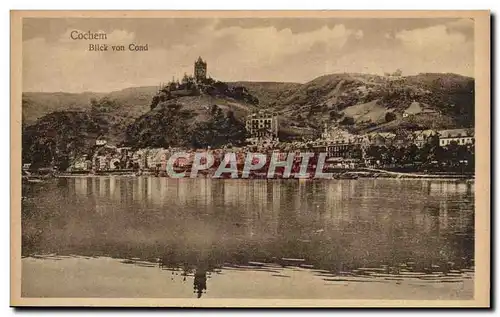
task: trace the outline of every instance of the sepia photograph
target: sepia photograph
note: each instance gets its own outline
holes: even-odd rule
[[[490,307],[490,11],[11,11],[11,306],[133,306],[214,307]]]

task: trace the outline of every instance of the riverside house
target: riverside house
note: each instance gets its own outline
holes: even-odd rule
[[[469,145],[474,143],[474,129],[451,129],[447,130],[441,130],[438,132],[439,136],[439,144],[441,147],[445,147],[449,145],[453,142],[455,142],[459,145]]]
[[[419,130],[414,132],[413,135],[413,141],[416,146],[420,148],[421,148],[428,142],[430,138],[437,135],[438,134],[436,130],[428,129],[426,130]]]

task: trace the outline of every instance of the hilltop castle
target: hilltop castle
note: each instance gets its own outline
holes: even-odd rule
[[[202,60],[201,55],[196,62],[195,60],[194,69],[194,73],[195,81],[198,83],[202,82],[206,80],[207,72],[207,64],[206,62]]]
[[[207,75],[207,62],[200,57],[194,62],[194,75],[189,75],[185,73],[180,81],[173,77],[171,81],[166,84],[160,84],[157,94],[154,96],[150,106],[153,110],[160,102],[164,102],[171,99],[184,96],[193,96],[206,95],[233,98],[233,99],[246,102],[253,105],[257,105],[259,102],[257,98],[249,93],[245,87],[241,86],[228,85],[228,84],[214,79]]]

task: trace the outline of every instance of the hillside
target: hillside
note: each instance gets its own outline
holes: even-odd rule
[[[23,93],[22,100],[23,103],[22,110],[25,125],[33,124],[36,120],[51,112],[72,110],[77,111],[84,111],[90,109],[90,103],[92,99],[98,100],[105,97],[112,100],[123,106],[122,112],[122,116],[127,117],[136,118],[146,112],[153,96],[156,94],[158,87],[146,86],[144,87],[134,87],[108,93],[96,93],[92,92],[76,93],[62,93],[56,92],[52,93],[32,92],[27,92]]]
[[[38,119],[49,113],[56,111],[82,111],[90,109],[90,103],[91,99],[96,99],[102,97],[103,94],[89,92],[83,93],[57,93],[25,92],[22,96],[22,113],[25,125],[29,125],[33,123]]]
[[[180,97],[160,103],[154,108],[143,114],[131,123],[124,132],[124,136],[128,145],[135,147],[145,146],[149,142],[146,140],[153,140],[150,144],[161,144],[168,146],[188,145],[191,141],[190,134],[212,120],[212,110],[215,105],[220,110],[223,115],[229,114],[242,125],[244,121],[244,117],[256,109],[256,106],[240,101],[229,98],[214,97],[206,95],[199,96],[188,96]],[[173,142],[168,137],[172,137]]]
[[[325,124],[339,124],[358,132],[379,127],[383,130],[397,129],[400,125],[416,129],[435,128],[470,127],[474,122],[474,82],[472,78],[451,74],[422,74],[414,76],[391,78],[380,76],[360,74],[334,74],[320,77],[302,85],[294,92],[289,94],[277,102],[274,107],[282,117],[292,119],[299,125],[308,126],[319,129]],[[387,112],[392,112],[397,120],[392,125],[386,125],[386,116]],[[418,103],[419,111],[414,111],[415,103]]]
[[[49,166],[51,161],[64,170],[73,158],[82,154],[92,154],[97,137],[103,137],[112,145],[127,145],[135,148],[146,147],[191,146],[195,147],[218,146],[229,144],[239,145],[247,138],[244,123],[244,117],[256,109],[255,105],[231,98],[205,95],[178,97],[158,104],[151,110],[150,105],[152,97],[148,100],[148,90],[142,89],[129,89],[108,94],[97,100],[92,95],[76,94],[72,96],[53,94],[49,97],[45,93],[39,102],[52,102],[53,106],[62,108],[63,101],[71,99],[82,104],[72,103],[70,109],[74,107],[76,110],[54,111],[44,115],[31,124],[23,124],[23,161],[32,162],[34,166]],[[53,102],[53,96],[64,97]],[[88,104],[84,104],[84,99],[90,96]]]
[[[32,124],[37,120],[45,115],[55,111],[64,111],[68,110],[83,111],[90,109],[90,101],[93,99],[107,98],[115,101],[123,107],[121,116],[135,119],[149,111],[149,106],[153,98],[158,91],[158,87],[152,86],[144,86],[142,87],[133,87],[107,93],[97,93],[93,92],[77,93],[59,93],[25,92],[22,97],[23,103],[22,109],[25,126]],[[259,107],[268,107],[295,91],[302,84],[294,83],[254,82],[232,82],[227,84],[231,87],[236,87],[241,86],[247,88],[250,93],[258,98],[259,102]],[[186,97],[180,97],[181,103],[188,104],[190,100],[196,102],[196,98],[181,99]]]
[[[78,110],[68,110],[54,111],[44,115],[30,125],[23,125],[23,159],[47,164],[46,157],[52,156],[64,163],[71,156],[89,152],[98,137],[105,137],[112,144],[122,144],[125,140],[125,132],[128,126],[134,122],[137,116],[145,112],[137,106],[124,105],[113,99],[105,97],[98,99],[90,98],[89,103],[74,108]],[[77,97],[83,97],[79,93]]]
[[[94,144],[96,138],[108,132],[108,122],[95,115],[89,111],[56,111],[44,116],[34,124],[27,127],[23,130],[22,141],[22,156],[24,162],[31,162],[35,166],[48,166],[52,160],[63,169],[67,167],[70,157],[88,153]]]
[[[125,131],[125,144],[134,148],[151,147],[189,147],[204,148],[208,146],[221,146],[229,144],[237,145],[242,143],[247,138],[244,124],[241,118],[237,118],[236,111],[241,115],[245,115],[247,110],[244,105],[222,100],[210,100],[212,103],[197,104],[193,102],[187,102],[184,98],[170,102],[162,102],[128,126]],[[198,98],[198,102],[208,101],[204,98]]]
[[[297,90],[302,84],[298,83],[269,82],[252,82],[243,81],[239,82],[233,82],[228,84],[231,86],[241,86],[246,88],[250,93],[258,98],[260,107],[271,108],[285,98]]]
[[[412,129],[470,127],[474,125],[474,79],[454,74],[437,74],[427,73],[405,77],[390,77],[362,74],[335,74],[322,76],[304,84],[267,82],[237,82],[229,83],[215,82],[205,90],[196,94],[182,94],[172,95],[166,100],[158,100],[157,87],[133,87],[109,93],[23,93],[23,126],[33,125],[37,119],[49,120],[60,120],[56,117],[43,118],[50,113],[63,111],[84,112],[91,112],[97,100],[104,101],[105,107],[97,111],[99,117],[106,127],[105,135],[111,143],[120,144],[125,141],[127,128],[139,119],[148,118],[161,115],[151,110],[155,96],[157,103],[175,104],[191,114],[183,122],[189,129],[209,121],[208,110],[215,104],[225,113],[229,112],[242,124],[246,115],[255,110],[265,108],[279,113],[281,135],[290,136],[319,134],[324,125],[340,125],[354,132],[391,131],[401,128]]]

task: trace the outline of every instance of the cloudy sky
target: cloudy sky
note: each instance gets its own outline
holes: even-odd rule
[[[377,74],[394,71],[399,68],[407,75],[423,72],[451,72],[469,76],[474,75],[474,22],[470,19],[429,19],[417,18],[409,19],[279,18],[213,19],[163,18],[105,19],[73,18],[69,19],[53,18],[25,18],[23,28],[23,90],[51,92],[57,91],[72,92],[95,91],[104,92],[135,86],[147,86],[169,81],[173,77],[179,78],[185,73],[192,74],[194,60],[201,56],[208,62],[208,74],[214,78],[225,81],[273,81],[306,82],[324,74],[343,72],[357,72]],[[111,45],[148,44],[149,52],[90,52],[87,46],[92,43],[104,43]],[[108,38],[104,41],[71,41],[69,34],[75,30],[81,31],[105,32]]]

